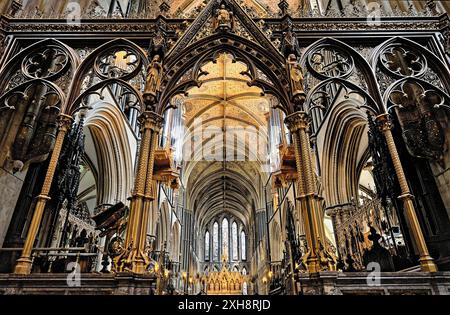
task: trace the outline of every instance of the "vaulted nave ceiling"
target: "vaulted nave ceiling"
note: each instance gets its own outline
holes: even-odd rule
[[[190,208],[196,211],[196,216],[200,221],[200,225],[205,224],[213,217],[223,211],[231,213],[238,218],[245,224],[249,224],[251,207],[258,207],[260,202],[258,198],[261,185],[267,180],[267,175],[264,171],[267,160],[267,155],[264,150],[260,154],[257,148],[267,147],[267,121],[272,100],[270,96],[264,96],[258,87],[248,86],[249,78],[242,73],[247,70],[247,66],[240,62],[234,61],[231,55],[222,52],[215,62],[209,62],[203,66],[202,71],[206,74],[201,77],[201,86],[190,89],[188,94],[184,99],[184,116],[186,127],[189,131],[184,148],[184,185],[188,191]],[[193,154],[192,158],[186,158],[186,153],[189,145]],[[247,135],[246,139],[241,138],[243,134]],[[198,146],[200,149],[191,149]]]

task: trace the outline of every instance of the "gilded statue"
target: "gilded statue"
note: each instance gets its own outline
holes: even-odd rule
[[[155,55],[152,61],[149,65],[147,69],[147,74],[144,95],[150,95],[156,98],[157,92],[159,92],[161,80],[162,72],[162,64],[161,59],[159,55]]]
[[[216,30],[220,29],[221,30],[232,30],[234,27],[234,20],[233,13],[226,8],[226,7],[223,3],[218,10],[216,12],[215,18],[214,29]]]
[[[297,60],[297,58],[294,54],[290,54],[288,57],[287,63],[290,81],[291,85],[292,97],[297,100],[304,100],[305,98],[304,85],[304,81],[303,72],[301,67]]]

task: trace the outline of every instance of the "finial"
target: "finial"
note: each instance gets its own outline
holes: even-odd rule
[[[279,1],[278,6],[280,10],[280,15],[283,16],[287,15],[288,14],[289,4],[286,0],[280,0],[280,3]]]
[[[160,4],[159,9],[160,11],[163,16],[165,16],[170,10],[171,6],[165,1],[164,1]]]

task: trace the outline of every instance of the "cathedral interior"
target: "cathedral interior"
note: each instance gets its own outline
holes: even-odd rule
[[[414,294],[450,295],[450,1],[265,0],[1,0],[0,13],[0,294],[124,294],[189,295]]]

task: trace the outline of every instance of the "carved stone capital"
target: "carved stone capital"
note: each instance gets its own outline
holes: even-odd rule
[[[150,129],[157,132],[161,129],[164,120],[163,117],[155,112],[149,111],[145,111],[139,116],[138,120],[140,124],[141,128],[141,132],[142,132],[146,129]]]
[[[410,193],[407,193],[403,194],[399,196],[398,197],[399,200],[414,200],[415,196]]]
[[[60,114],[57,119],[58,127],[60,131],[67,132],[70,128],[71,127],[74,120],[73,119],[71,116],[64,114]]]
[[[285,122],[291,133],[294,133],[299,130],[302,129],[306,130],[308,128],[310,121],[310,119],[307,113],[303,111],[298,111],[286,117]]]
[[[385,113],[385,114],[378,115],[375,120],[380,130],[384,132],[384,131],[391,130],[393,127],[393,123],[391,118],[389,114]]]

